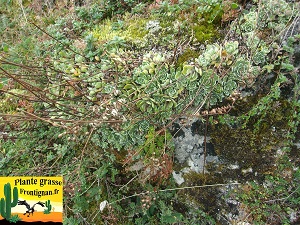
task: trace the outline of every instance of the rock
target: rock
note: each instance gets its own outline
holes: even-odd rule
[[[180,184],[184,183],[185,180],[184,179],[182,176],[182,172],[177,172],[173,171],[172,174],[175,181],[178,185],[182,185]]]
[[[199,173],[202,173],[203,171],[207,172],[204,167],[206,163],[214,163],[218,162],[218,158],[215,154],[213,145],[209,141],[210,139],[208,135],[206,138],[206,157],[204,151],[205,146],[204,139],[205,141],[204,130],[204,125],[199,120],[195,119],[184,119],[189,122],[184,125],[179,122],[173,124],[173,129],[172,133],[174,137],[175,149],[175,157],[179,164],[186,164],[189,166],[180,171],[186,173],[192,171]]]

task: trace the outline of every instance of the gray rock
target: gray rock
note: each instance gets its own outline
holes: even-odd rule
[[[182,185],[180,184],[184,183],[185,180],[184,179],[182,176],[182,172],[177,172],[173,171],[172,174],[175,181],[178,185]]]
[[[193,171],[198,173],[202,173],[203,171],[207,172],[205,169],[205,163],[214,163],[218,162],[218,158],[219,157],[207,154],[204,157],[204,142],[205,138],[204,135],[200,135],[199,133],[195,133],[194,128],[201,123],[197,120],[190,120],[187,126],[180,126],[178,122],[176,125],[176,134],[174,138],[175,148],[175,157],[180,164],[187,164],[189,168],[185,168],[181,172],[187,173],[188,172]],[[210,139],[207,135],[206,139],[207,143]]]

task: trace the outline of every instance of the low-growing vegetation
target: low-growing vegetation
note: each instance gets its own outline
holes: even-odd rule
[[[297,224],[300,220],[299,124],[300,114],[300,80],[299,73],[300,35],[299,2],[284,0],[255,0],[249,1],[221,0],[144,0],[104,1],[100,0],[80,1],[42,1],[32,0],[20,1],[0,0],[0,176],[64,176],[64,224]],[[206,173],[187,172],[184,184],[177,185],[171,173],[181,167],[174,157],[174,143],[171,129],[173,122],[183,118],[195,118],[204,123],[221,164],[215,165],[207,164]],[[229,169],[234,164],[239,165],[238,169]]]

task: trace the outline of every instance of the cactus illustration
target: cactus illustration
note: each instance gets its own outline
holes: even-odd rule
[[[18,201],[18,191],[17,187],[14,187],[13,192],[13,200],[11,203],[12,198],[11,193],[11,187],[10,183],[8,183],[4,185],[4,194],[5,198],[1,198],[0,207],[0,212],[2,217],[8,220],[11,218],[11,208],[15,207],[17,205]]]
[[[45,206],[48,208],[44,210],[44,214],[50,214],[52,207],[51,203],[50,205],[50,200],[48,200],[45,202]]]

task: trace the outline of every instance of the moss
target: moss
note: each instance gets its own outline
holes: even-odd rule
[[[234,107],[231,109],[229,114],[232,116],[238,116],[242,115],[246,113],[256,104],[257,104],[260,98],[264,96],[261,95],[254,95],[256,96],[251,96],[245,97],[235,102]],[[226,103],[228,103],[227,101]],[[230,101],[229,103],[231,103]]]
[[[122,38],[123,36],[125,40],[132,41],[143,40],[144,37],[148,34],[148,30],[146,30],[146,23],[152,19],[146,18],[142,18],[137,16],[133,16],[133,17],[127,19],[124,25],[124,30],[122,33]]]
[[[221,5],[217,4],[217,5],[213,6],[209,11],[204,13],[194,12],[195,16],[192,18],[192,23],[195,24],[192,28],[196,39],[201,43],[207,42],[207,41],[211,42],[214,39],[220,38],[220,35],[217,29],[218,26],[219,28],[221,23],[223,12]]]
[[[92,32],[93,36],[98,39],[99,42],[102,43],[113,39],[113,37],[118,36],[120,36],[120,32],[112,29],[112,24],[111,20],[104,20],[102,24],[95,28]]]
[[[288,121],[292,114],[292,110],[289,102],[285,100],[271,102],[269,103],[271,108],[265,116],[259,115],[252,116],[247,124],[247,128],[243,128],[237,124],[234,127],[226,124],[220,124],[212,125],[211,136],[216,152],[222,160],[230,164],[237,164],[241,167],[237,170],[232,171],[228,171],[225,166],[222,171],[224,176],[228,176],[234,179],[249,179],[252,175],[251,179],[259,179],[264,177],[264,174],[271,174],[274,170],[274,165],[276,158],[276,150],[282,146],[285,139],[284,130],[288,130]],[[236,108],[244,107],[244,111],[253,107],[257,101],[257,97],[252,97],[247,101],[236,102]],[[251,173],[247,174],[243,174],[241,170],[251,168],[259,174],[255,178]]]
[[[171,18],[167,20],[165,19],[160,21],[160,25],[163,29],[167,29],[168,28],[173,27],[174,23],[175,19],[174,21],[175,18]]]
[[[269,155],[270,148],[269,144],[270,140],[264,142],[264,134],[258,135],[253,133],[253,131],[249,129],[236,128],[234,129],[229,126],[225,125],[220,126],[216,126],[214,131],[212,135],[215,148],[217,154],[231,163],[238,163],[244,169],[255,166],[261,166],[261,164],[264,164],[262,158],[264,158],[266,153]],[[263,145],[266,148],[262,148]]]
[[[218,188],[210,187],[204,187],[202,188],[185,189],[179,192],[179,198],[184,202],[190,205],[194,205],[196,208],[200,208],[206,212],[210,215],[214,215],[218,209],[218,199],[219,193]],[[185,182],[185,186],[200,186],[204,185],[222,183],[223,181],[222,177],[218,175],[206,174],[191,172],[184,175]]]
[[[123,26],[119,29],[114,29],[115,24],[114,24],[112,20],[106,20],[100,25],[95,29],[92,32],[93,36],[98,39],[99,42],[102,43],[111,40],[115,37],[117,36],[123,38],[127,41],[138,41],[143,40],[143,39],[148,32],[145,28],[147,22],[151,19],[140,18],[142,17],[132,16],[134,17],[126,18],[125,16]]]
[[[211,42],[214,38],[218,38],[219,37],[219,33],[218,32],[214,26],[213,24],[205,23],[207,24],[195,25],[193,28],[194,35],[198,42],[203,43],[207,41]]]
[[[179,56],[177,61],[176,66],[179,67],[183,65],[183,63],[188,61],[189,60],[197,58],[199,55],[199,53],[189,48],[185,50],[183,54]]]

